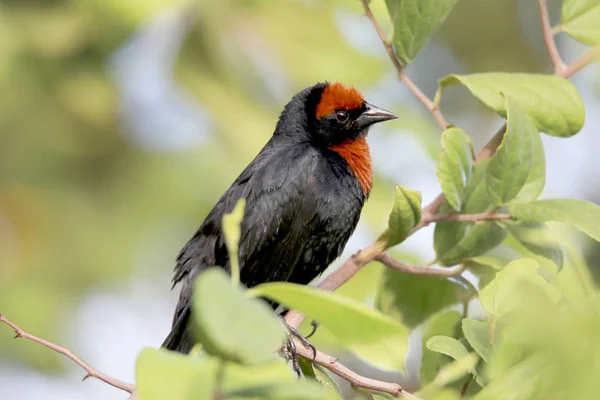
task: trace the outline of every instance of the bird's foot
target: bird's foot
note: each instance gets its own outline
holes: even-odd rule
[[[297,338],[300,343],[306,348],[312,350],[313,356],[312,355],[313,361],[316,357],[316,349],[307,338],[311,337],[316,331],[318,324],[314,321],[311,322],[312,330],[306,337],[302,336],[296,329],[290,326],[283,320],[284,327],[288,334],[288,338],[282,349],[283,355],[287,360],[291,361],[293,369],[300,378],[301,374],[301,369],[299,363],[296,344],[293,338]]]

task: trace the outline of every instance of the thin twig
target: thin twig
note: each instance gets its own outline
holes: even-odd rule
[[[298,339],[294,338],[296,346],[296,350],[298,355],[322,366],[357,387],[391,394],[396,397],[408,398],[415,400],[419,400],[419,397],[413,395],[402,388],[399,384],[372,379],[362,376],[351,370],[339,362],[338,359],[323,353],[317,350],[313,360],[314,354],[312,348],[306,348]]]
[[[53,343],[30,334],[26,332],[14,323],[9,320],[0,313],[0,322],[4,323],[12,328],[16,334],[15,338],[23,338],[42,345],[69,358],[85,370],[86,374],[83,379],[84,380],[89,377],[93,377],[124,391],[129,393],[133,393],[135,389],[134,385],[130,384],[107,375],[99,371],[92,367],[67,348],[59,346]]]
[[[484,213],[472,214],[449,214],[451,215],[438,214],[431,216],[427,219],[428,223],[447,222],[477,222],[481,221],[502,220],[512,220],[517,219],[510,214],[498,213],[482,212]]]
[[[566,68],[564,63],[557,48],[549,18],[546,0],[537,0],[543,31],[544,40],[550,60],[552,64],[556,75],[560,75]]]
[[[589,50],[581,56],[572,62],[567,65],[565,69],[561,73],[556,75],[566,78],[569,78],[586,66],[596,60],[600,58],[600,44],[599,44]]]
[[[460,393],[460,397],[465,397],[468,390],[470,384],[473,378],[473,375],[471,374],[470,373],[467,379],[463,385]]]
[[[431,113],[436,121],[441,130],[445,130],[449,125],[435,103],[426,95],[421,90],[406,74],[402,65],[394,52],[393,46],[387,38],[385,33],[372,12],[368,4],[368,0],[361,0],[366,15],[370,20],[377,32],[381,41],[384,46],[389,57],[397,72],[398,78]]]

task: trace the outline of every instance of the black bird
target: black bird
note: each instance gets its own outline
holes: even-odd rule
[[[180,298],[174,316],[172,330],[162,345],[168,349],[188,354],[195,343],[191,330],[191,312],[190,299],[195,277],[209,266],[221,266],[229,271],[229,259],[221,226],[223,214],[231,212],[239,198],[246,198],[246,207],[241,229],[239,252],[242,283],[247,287],[273,281],[285,281],[306,285],[324,271],[342,252],[359,219],[364,202],[368,198],[372,185],[371,158],[366,138],[370,126],[375,123],[397,118],[394,114],[367,103],[357,89],[338,83],[320,83],[300,91],[285,107],[270,140],[223,195],[196,232],[178,255],[173,284],[182,283]]]

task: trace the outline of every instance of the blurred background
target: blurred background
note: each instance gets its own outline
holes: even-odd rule
[[[0,287],[0,312],[30,332],[68,347],[102,372],[133,382],[136,355],[146,346],[158,347],[168,332],[178,290],[169,291],[174,257],[227,187],[270,137],[281,108],[296,92],[321,80],[342,81],[360,89],[369,101],[398,113],[400,119],[376,127],[369,136],[376,174],[375,187],[356,232],[346,249],[349,255],[384,230],[396,182],[423,192],[425,204],[439,193],[435,172],[440,133],[429,114],[395,78],[395,73],[369,21],[362,16],[359,0],[205,0],[185,3],[169,0],[90,0],[84,1],[0,0]],[[445,24],[407,72],[428,95],[433,96],[438,79],[450,73],[498,71],[550,72],[535,2],[519,0],[460,0]],[[124,399],[126,394],[93,379],[80,383],[83,371],[71,362],[34,343],[13,340],[10,328],[0,325],[0,384],[3,399]],[[587,122],[582,132],[568,140],[543,136],[548,163],[545,197],[576,197],[600,202],[599,118],[598,67],[591,66],[572,79],[587,105]],[[479,149],[501,124],[501,120],[457,86],[445,92],[441,107],[448,121],[467,130]],[[432,230],[427,228],[401,246],[399,255],[415,262],[433,259]],[[342,291],[366,302],[372,301],[381,267],[372,264]],[[557,44],[568,62],[586,49],[561,34]],[[372,8],[386,29],[390,27],[383,0],[372,0]],[[335,343],[318,333],[314,343],[335,351]],[[409,386],[420,354],[412,354],[407,379]],[[550,1],[552,20],[557,22],[561,1]],[[344,360],[363,373],[368,367],[346,355]],[[585,246],[591,266],[599,256],[595,247]]]

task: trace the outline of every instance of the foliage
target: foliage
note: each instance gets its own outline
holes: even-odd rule
[[[405,240],[409,235],[412,230],[419,222],[421,218],[421,202],[422,200],[421,193],[404,187],[400,185],[396,185],[396,195],[388,221],[388,228],[379,240],[384,243],[386,248],[394,246]]]
[[[424,386],[417,395],[423,398],[458,398],[454,382],[470,377],[475,383],[467,393],[475,399],[501,398],[536,399],[576,390],[579,398],[593,398],[596,385],[576,377],[577,387],[557,383],[575,374],[566,367],[576,361],[568,344],[579,347],[576,337],[585,342],[592,340],[592,327],[600,323],[594,308],[598,293],[583,294],[577,303],[566,303],[559,281],[573,269],[582,268],[576,264],[576,246],[557,243],[564,239],[551,234],[544,223],[556,221],[572,225],[599,241],[600,207],[581,200],[538,200],[545,183],[545,158],[540,132],[565,137],[575,135],[583,125],[585,112],[582,101],[573,85],[563,78],[531,74],[485,73],[472,75],[452,75],[440,81],[439,101],[445,87],[461,82],[478,98],[507,120],[506,131],[494,155],[488,160],[479,160],[473,166],[474,154],[470,136],[461,128],[451,127],[442,133],[437,175],[446,200],[440,211],[456,216],[509,211],[517,221],[442,220],[436,224],[434,242],[438,265],[445,266],[463,264],[487,280],[478,294],[446,278],[404,274],[387,269],[380,275],[375,310],[341,294],[288,283],[266,283],[250,290],[251,295],[264,297],[298,310],[319,321],[321,325],[341,346],[380,368],[402,370],[408,347],[408,333],[420,325],[424,325],[422,379]],[[387,0],[387,4],[394,27],[393,45],[397,55],[404,64],[410,63],[452,9],[454,2],[444,2],[442,7],[433,7],[429,1]],[[379,239],[383,249],[402,243],[423,218],[420,193],[398,185],[386,232]],[[214,297],[225,299],[227,290],[214,289],[196,304],[215,314],[228,311]],[[482,317],[473,317],[446,309],[470,302],[474,296],[487,313]],[[266,319],[253,338],[239,339],[239,343],[269,349]],[[501,243],[512,244],[522,251],[512,262],[498,261],[494,251]],[[209,354],[238,363],[244,351],[211,351],[212,342],[200,336]],[[226,327],[203,320],[204,328],[215,329],[214,337],[233,337]],[[572,25],[577,13],[565,3],[562,14],[571,16],[564,22]],[[543,268],[530,254],[538,255],[555,267],[550,269]],[[547,323],[556,319],[562,321],[559,337]],[[598,354],[585,355],[586,368],[592,368]],[[264,362],[264,354],[247,358],[244,363]],[[307,377],[317,378],[307,364],[304,369]],[[280,398],[294,398],[291,391]],[[524,332],[532,322],[539,324]],[[572,338],[563,344],[561,337]],[[228,241],[230,251],[236,246]]]
[[[329,373],[303,359],[304,380],[299,380],[276,353],[285,340],[281,323],[259,296],[301,311],[322,324],[315,340],[327,335],[335,345],[384,370],[403,371],[411,333],[420,328],[422,336],[414,335],[424,353],[420,370],[421,390],[414,394],[424,399],[459,399],[462,386],[469,386],[465,396],[476,400],[497,399],[595,398],[600,387],[593,375],[600,359],[597,333],[600,329],[600,295],[590,280],[588,267],[577,242],[566,232],[569,225],[600,242],[600,207],[579,199],[539,199],[545,186],[546,160],[540,133],[566,139],[578,133],[585,120],[585,107],[575,87],[564,78],[539,74],[492,72],[466,75],[452,74],[440,80],[435,105],[439,106],[450,86],[462,84],[469,93],[506,120],[506,131],[493,157],[475,161],[470,132],[452,125],[442,132],[436,174],[446,200],[439,211],[445,218],[500,213],[512,215],[516,220],[441,220],[435,223],[433,243],[438,271],[458,264],[477,277],[475,287],[465,287],[464,277],[411,275],[373,265],[364,268],[360,283],[351,282],[336,293],[287,283],[268,283],[246,291],[240,284],[236,253],[244,202],[223,221],[232,264],[232,280],[219,268],[210,268],[197,279],[193,304],[196,336],[204,351],[186,356],[156,349],[144,349],[136,363],[136,384],[139,400],[219,398],[309,399],[342,398]],[[10,19],[0,11],[0,23],[9,22],[0,40],[15,57],[0,58],[0,87],[18,98],[2,100],[3,126],[24,125],[24,132],[49,132],[36,141],[11,138],[30,155],[32,171],[19,168],[19,181],[26,184],[1,187],[0,205],[11,210],[10,217],[26,237],[33,231],[44,231],[50,248],[56,235],[73,250],[55,260],[71,284],[44,285],[56,272],[27,269],[47,259],[18,259],[18,282],[29,282],[23,291],[0,282],[0,300],[8,309],[24,299],[41,316],[34,323],[47,330],[52,313],[105,274],[122,277],[119,265],[134,263],[133,240],[159,220],[147,221],[148,210],[159,208],[180,220],[197,220],[198,196],[205,210],[229,182],[209,174],[199,178],[189,170],[220,169],[231,178],[244,162],[239,156],[220,162],[213,155],[219,144],[176,156],[185,160],[175,164],[171,155],[147,154],[118,135],[117,110],[113,105],[117,94],[97,65],[134,26],[168,3],[160,1],[130,9],[118,2],[89,1],[80,15],[58,7],[32,16],[24,10],[11,10]],[[206,49],[206,60],[185,49],[178,67],[178,78],[195,92],[214,116],[215,129],[236,155],[254,152],[270,131],[275,112],[259,110],[252,90],[262,71],[241,45],[223,49],[210,38],[226,26],[244,39],[268,42],[294,80],[293,87],[321,75],[363,84],[383,70],[383,61],[350,51],[330,22],[333,11],[314,12],[303,2],[252,2],[236,8],[233,1],[206,1],[201,7],[200,23],[187,46]],[[456,1],[385,0],[393,30],[390,42],[403,66],[412,63],[429,40],[451,14]],[[384,195],[395,200],[378,244],[385,249],[403,243],[419,224],[429,223],[431,215],[421,208],[421,192],[392,184]],[[560,29],[585,45],[598,45],[600,34],[597,23],[600,7],[595,0],[563,0]],[[28,82],[27,70],[36,68],[39,62],[48,70],[37,76],[39,89],[27,94],[15,89],[11,82]],[[93,187],[83,196],[75,195],[65,200],[35,181],[39,170],[44,170],[43,181],[77,194],[82,186]],[[96,17],[115,29],[109,44],[95,41]],[[120,215],[119,224],[129,227],[116,248],[112,239],[116,223],[105,215]],[[7,170],[21,162],[16,152],[3,150],[0,166]],[[25,118],[11,103],[22,102],[39,111],[36,118]],[[262,102],[275,111],[277,97],[263,88]],[[176,200],[168,203],[149,188],[158,186]],[[255,28],[259,36],[247,39],[241,19]],[[79,142],[67,139],[80,131],[97,132]],[[481,304],[484,313],[469,313],[466,304]],[[190,187],[214,187],[215,193],[190,192]],[[258,139],[239,133],[249,131],[264,132]],[[100,260],[88,256],[92,249],[104,255]],[[380,206],[365,211],[381,217]],[[260,23],[259,12],[267,16],[270,24]],[[239,80],[240,64],[249,71]],[[312,44],[288,48],[295,41]],[[131,195],[131,205],[117,201]],[[77,36],[79,41],[64,41],[65,36]],[[320,56],[306,68],[312,54]],[[33,28],[23,35],[21,25]],[[329,27],[315,32],[314,25]]]
[[[466,184],[471,180],[473,167],[472,164],[474,156],[473,146],[470,138],[464,131],[453,126],[442,133],[441,144],[442,149],[436,171],[440,186],[450,206],[456,211],[461,211],[464,202],[466,197]]]

